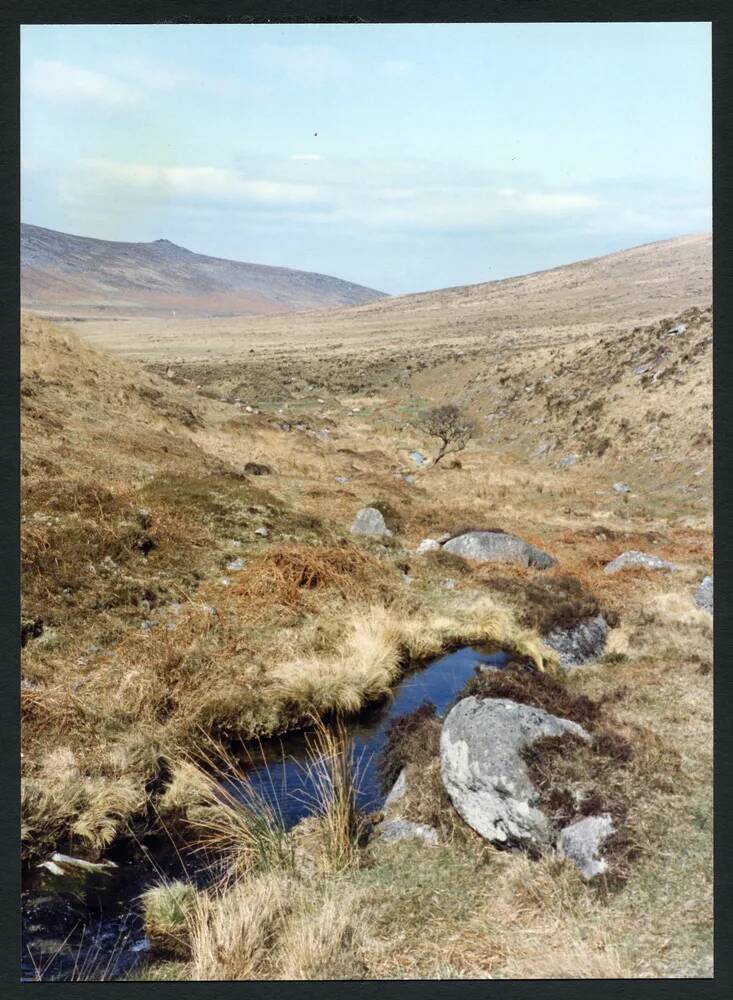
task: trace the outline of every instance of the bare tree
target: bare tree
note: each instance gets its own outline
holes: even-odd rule
[[[420,426],[428,434],[439,439],[441,443],[433,462],[434,467],[445,455],[463,450],[475,432],[475,427],[462,413],[458,406],[453,403],[433,407],[425,412],[422,416]]]

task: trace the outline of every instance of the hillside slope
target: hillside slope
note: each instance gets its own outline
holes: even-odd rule
[[[707,308],[712,302],[711,238],[709,234],[683,237],[628,249],[611,255],[506,280],[403,296],[385,298],[349,309],[276,316],[248,316],[201,320],[163,318],[132,323],[105,322],[102,318],[79,325],[79,333],[104,348],[150,362],[218,360],[250,362],[252,348],[260,358],[260,351],[322,351],[325,358],[357,352],[369,363],[387,353],[399,356],[439,345],[467,350],[472,345],[489,348],[493,355],[600,334],[620,332],[678,314],[691,307]]]
[[[256,314],[357,305],[381,297],[383,293],[332,277],[308,272],[221,259],[197,254],[163,239],[148,243],[126,243],[79,237],[25,224],[21,225],[21,270],[22,304],[29,308],[67,314],[144,315],[217,315]]]

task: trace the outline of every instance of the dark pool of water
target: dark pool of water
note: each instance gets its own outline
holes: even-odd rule
[[[76,879],[62,878],[34,868],[25,874],[22,898],[23,943],[22,974],[23,980],[84,978],[99,979],[120,978],[149,957],[137,897],[164,873],[168,878],[205,878],[164,843],[150,847],[150,862],[115,857],[119,866],[110,873]],[[380,808],[384,798],[377,771],[378,757],[385,743],[389,724],[395,717],[412,712],[426,701],[431,701],[442,715],[479,664],[500,668],[509,660],[506,653],[467,646],[406,673],[389,698],[349,719],[346,728],[352,739],[357,774],[358,804],[365,812]],[[308,766],[308,733],[296,733],[249,748],[245,757],[249,782],[258,795],[266,800],[288,828],[314,811],[313,772]],[[243,791],[235,785],[230,786],[237,794]]]
[[[442,715],[479,664],[500,668],[508,661],[508,654],[500,651],[466,647],[441,657],[426,666],[417,668],[406,675],[388,698],[347,721],[346,728],[353,742],[354,763],[357,774],[357,803],[364,812],[378,810],[384,799],[378,773],[378,759],[386,741],[389,724],[394,718],[412,712],[427,700],[435,704],[438,715]],[[245,757],[248,783],[259,799],[264,799],[288,828],[315,811],[316,801],[313,785],[313,769],[309,764],[309,746],[314,741],[308,732],[297,732],[276,740],[267,741],[254,749],[248,748]],[[242,798],[250,798],[250,790],[242,790]],[[236,783],[227,786],[236,793]]]

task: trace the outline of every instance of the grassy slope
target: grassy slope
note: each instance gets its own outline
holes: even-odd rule
[[[641,724],[661,749],[648,760],[651,788],[641,821],[645,850],[625,888],[601,899],[563,866],[449,845],[433,852],[407,846],[381,852],[371,867],[339,874],[338,892],[367,893],[367,938],[352,947],[360,976],[706,975],[710,973],[711,626],[689,595],[711,561],[709,497],[679,490],[678,472],[652,468],[654,494],[637,489],[630,497],[609,491],[618,466],[596,456],[567,471],[536,461],[481,437],[461,457],[461,465],[418,473],[414,486],[401,479],[410,449],[431,445],[407,424],[416,393],[435,395],[446,373],[425,384],[401,379],[379,397],[361,380],[361,359],[347,357],[323,404],[312,381],[263,399],[258,414],[204,396],[182,379],[163,380],[85,347],[75,338],[27,316],[23,326],[24,444],[24,615],[44,620],[44,632],[24,648],[24,749],[26,850],[33,854],[61,842],[81,851],[98,851],[132,820],[143,828],[146,790],[167,752],[194,744],[201,729],[250,735],[292,725],[308,710],[353,705],[386,689],[407,655],[429,655],[452,641],[489,636],[538,655],[540,647],[521,586],[532,578],[530,571],[474,569],[444,556],[417,558],[409,551],[423,536],[470,525],[502,527],[538,544],[560,559],[548,580],[570,572],[622,618],[609,647],[627,659],[584,672],[572,683],[596,695],[623,684],[629,689],[615,707],[620,726]],[[709,431],[705,346],[679,365],[676,376],[695,390],[691,433]],[[628,547],[658,553],[681,566],[675,574],[602,574],[603,564]],[[347,533],[354,511],[366,503],[380,504],[396,535],[387,545],[357,541]],[[631,434],[620,460],[636,471],[647,444],[643,414],[628,405]],[[330,875],[313,888],[313,925],[337,919],[327,898]],[[339,974],[340,965],[310,942],[310,974]],[[272,465],[271,477],[241,477],[240,467],[250,459]],[[655,389],[661,410],[679,389],[671,380]],[[709,445],[703,440],[692,453],[709,469]],[[225,394],[217,366],[210,367],[209,385]],[[693,330],[695,346],[708,335],[704,316]],[[557,418],[556,435],[575,433],[570,409],[566,426]],[[241,575],[224,567],[237,556],[248,563]],[[283,431],[276,425],[285,419],[308,429]],[[503,428],[522,424],[510,407]],[[624,382],[620,392],[633,400],[634,387]],[[684,746],[681,762],[668,751]]]

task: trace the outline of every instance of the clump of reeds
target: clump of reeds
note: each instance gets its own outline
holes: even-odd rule
[[[320,820],[323,860],[329,870],[338,871],[349,867],[357,861],[360,843],[365,831],[365,820],[358,807],[358,763],[355,759],[353,746],[341,717],[337,716],[332,722],[315,719],[313,732],[308,741],[308,765],[313,792],[314,812]]]

